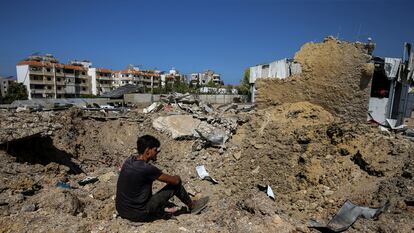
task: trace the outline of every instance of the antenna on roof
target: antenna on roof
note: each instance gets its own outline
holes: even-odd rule
[[[336,34],[336,39],[340,40],[339,39],[339,38],[341,30],[341,26],[339,26],[338,29],[337,36]]]
[[[356,41],[358,41],[360,36],[362,24],[360,24],[359,27],[356,39]]]

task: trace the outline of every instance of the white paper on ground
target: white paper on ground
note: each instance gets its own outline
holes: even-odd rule
[[[210,176],[209,175],[204,166],[205,165],[201,165],[196,167],[196,170],[200,178],[203,179],[209,180],[209,177],[213,182],[214,183],[218,183],[217,181]]]
[[[201,166],[197,166],[196,169],[198,174],[201,179],[203,179],[207,176],[209,176],[209,175],[204,166],[205,165],[199,165]]]
[[[267,187],[267,195],[273,199],[274,201],[275,199],[273,191],[269,185]]]

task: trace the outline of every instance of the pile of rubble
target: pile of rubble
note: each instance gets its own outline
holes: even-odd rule
[[[329,93],[323,94],[319,104],[314,98],[320,83],[318,77],[310,76],[304,80],[286,80],[287,90],[298,83],[310,81],[312,92],[308,97],[292,101],[282,98],[286,93],[279,95],[268,90],[284,90],[282,82],[270,83],[260,95],[259,110],[250,106],[234,105],[213,106],[199,101],[193,96],[186,94],[173,94],[145,109],[131,109],[127,111],[75,108],[60,111],[30,112],[0,111],[0,118],[0,197],[0,232],[48,231],[75,232],[311,232],[324,231],[373,232],[410,232],[414,230],[414,196],[414,144],[397,130],[382,131],[377,126],[359,122],[360,113],[350,114],[356,119],[348,121],[344,114],[353,108],[358,109],[366,99],[364,95],[343,112],[335,112],[335,102],[324,101],[332,97]],[[120,218],[116,212],[114,202],[118,169],[129,155],[136,153],[136,138],[145,134],[155,135],[161,142],[161,149],[156,165],[166,173],[180,175],[186,188],[195,198],[208,195],[210,199],[208,208],[199,215],[181,215],[171,220],[160,220],[150,223],[133,223]],[[329,46],[348,48],[349,44],[328,41]],[[308,73],[317,72],[309,60]],[[154,192],[164,185],[155,182]],[[274,101],[266,106],[264,99]],[[179,200],[173,199],[174,204],[180,205]],[[315,49],[325,45],[315,44]],[[292,93],[299,92],[293,88]]]
[[[167,113],[167,116],[160,116],[153,121],[153,127],[158,130],[170,134],[172,138],[177,140],[184,139],[200,139],[199,141],[206,146],[218,146],[225,149],[225,144],[228,140],[236,131],[239,125],[245,123],[248,119],[244,116],[236,115],[241,111],[245,112],[254,110],[252,105],[242,106],[233,103],[221,105],[216,108],[209,104],[198,100],[195,96],[188,93],[186,94],[174,93],[161,98],[162,102],[156,102],[143,110],[144,113],[149,113],[160,112]]]

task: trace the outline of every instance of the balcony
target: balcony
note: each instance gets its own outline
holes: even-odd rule
[[[44,74],[42,70],[30,70],[29,68],[29,74],[33,74],[42,75]]]
[[[52,80],[30,80],[30,84],[41,84],[45,85],[46,84],[50,85],[54,85],[54,81]]]
[[[45,75],[52,76],[54,75],[54,73],[52,69],[50,71],[44,70],[43,74]]]
[[[112,77],[100,76],[95,77],[99,80],[105,80],[110,81],[114,79]]]
[[[64,73],[64,77],[68,77],[73,78],[75,77],[75,74],[71,73]]]
[[[112,84],[99,84],[100,87],[112,87]]]
[[[31,89],[31,94],[54,94],[54,90],[52,89]]]

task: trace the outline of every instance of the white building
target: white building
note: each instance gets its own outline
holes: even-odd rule
[[[115,80],[113,76],[113,72],[111,69],[101,68],[89,68],[88,71],[88,75],[91,76],[91,82],[92,94],[95,95],[100,95],[104,93],[109,92],[115,89]]]
[[[214,84],[220,85],[224,85],[224,83],[221,79],[220,75],[211,70],[208,70],[201,73],[192,73],[190,83],[194,86],[204,86],[208,84],[211,80]]]
[[[36,98],[73,98],[91,94],[91,78],[88,74],[88,69],[90,68],[83,66],[87,63],[73,61],[68,64],[61,64],[56,58],[49,54],[44,55],[46,56],[30,56],[16,65],[17,81],[24,84],[27,89],[29,99]]]
[[[147,88],[157,88],[161,87],[161,77],[160,72],[152,70],[142,70],[137,67],[129,66],[126,69],[113,72],[114,87],[118,87],[123,86],[127,84],[131,84],[136,85],[140,87]]]
[[[172,85],[175,83],[186,83],[187,81],[186,75],[180,74],[180,72],[174,68],[173,68],[167,73],[162,73],[160,74],[161,82],[161,86],[164,87],[167,85]]]
[[[275,61],[268,64],[263,64],[250,67],[250,72],[249,81],[251,88],[252,98],[252,102],[255,102],[256,80],[260,78],[279,79],[284,79],[291,76],[291,75],[298,74],[302,73],[301,65],[298,63],[292,61],[294,60],[286,59],[287,58]]]

